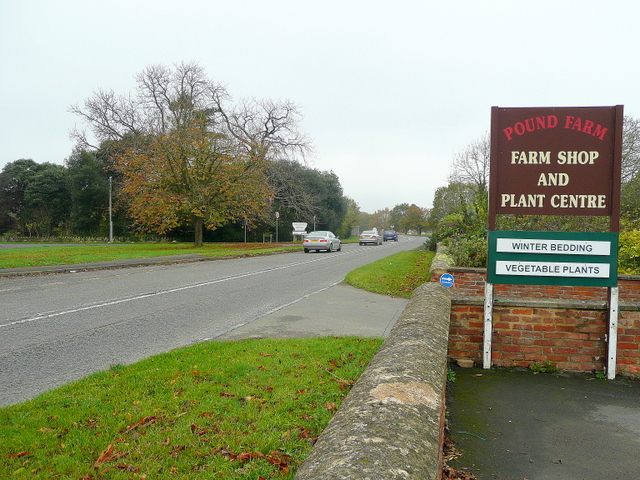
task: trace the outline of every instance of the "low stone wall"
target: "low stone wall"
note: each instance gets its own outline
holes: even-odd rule
[[[444,423],[444,398],[446,385],[447,353],[451,303],[450,292],[439,284],[427,283],[418,288],[378,352],[343,402],[340,408],[320,437],[308,457],[298,470],[295,480],[386,480],[401,479],[440,480],[442,468],[442,447]]]

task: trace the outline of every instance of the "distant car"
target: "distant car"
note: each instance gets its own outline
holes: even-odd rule
[[[359,245],[373,244],[374,245],[381,245],[383,240],[381,235],[377,231],[373,230],[363,231],[359,236]]]
[[[393,230],[386,230],[383,234],[383,241],[387,241],[392,240],[397,242],[398,241],[398,237],[397,233]]]
[[[330,231],[313,231],[307,235],[303,240],[303,249],[305,253],[309,253],[312,250],[325,250],[328,252],[337,251],[341,251],[341,240]]]

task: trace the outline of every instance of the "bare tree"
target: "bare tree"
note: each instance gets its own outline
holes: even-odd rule
[[[626,183],[637,177],[640,172],[640,120],[626,115],[623,122],[622,162],[622,183]]]
[[[489,177],[490,163],[490,143],[489,134],[486,132],[484,136],[470,143],[465,149],[454,156],[452,167],[452,172],[449,178],[449,183],[456,183],[471,184],[475,186],[479,192],[486,191]]]
[[[168,212],[173,208],[173,218],[180,219],[190,212],[197,232],[203,224],[212,229],[232,220],[231,213],[222,214],[212,206],[214,192],[210,190],[232,161],[234,176],[254,182],[255,190],[264,197],[265,191],[257,186],[257,178],[264,175],[267,165],[276,159],[304,157],[311,151],[310,140],[298,129],[301,118],[299,107],[290,101],[248,100],[233,106],[224,86],[214,83],[196,62],[177,64],[173,69],[159,65],[150,66],[136,76],[137,86],[135,94],[117,95],[112,91],[99,90],[82,105],[70,107],[90,128],[99,145],[112,141],[120,144],[118,165],[125,178],[134,179],[140,184],[128,190],[130,195],[145,191],[143,180],[155,181],[177,196],[174,200],[163,198],[162,206]],[[232,199],[225,198],[226,211],[247,218],[247,211],[265,211],[245,197],[250,191],[234,191],[233,198],[245,203],[245,207],[227,208]],[[82,148],[94,148],[84,131],[73,130],[71,134]],[[146,202],[145,207],[149,221],[160,218],[151,207],[157,208],[161,203]],[[207,195],[188,190],[193,183],[208,191]],[[168,221],[158,221],[158,230],[170,228]],[[137,171],[123,172],[135,164]],[[161,191],[155,185],[147,193]],[[198,181],[188,182],[189,177]]]
[[[182,126],[188,125],[197,118],[207,114],[210,124],[214,125],[215,116],[228,96],[224,87],[217,85],[207,78],[203,69],[195,63],[183,63],[176,66],[174,71],[167,67],[158,65],[150,66],[136,76],[137,85],[136,94],[118,95],[112,91],[98,90],[80,106],[74,105],[70,107],[70,112],[78,115],[89,126],[98,142],[110,140],[121,140],[126,137],[165,134]],[[89,146],[86,134],[76,129],[71,132],[71,137],[77,140],[81,146]]]
[[[230,136],[237,140],[249,158],[255,157],[272,159],[277,158],[305,158],[310,151],[310,141],[305,134],[298,130],[298,125],[301,119],[301,115],[298,106],[291,102],[275,102],[271,100],[260,100],[252,99],[242,101],[234,111],[228,111],[220,101],[217,108],[222,117],[227,131]]]

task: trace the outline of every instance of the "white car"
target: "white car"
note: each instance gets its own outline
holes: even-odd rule
[[[341,251],[341,240],[329,231],[313,231],[306,236],[303,240],[303,249],[305,253],[309,253],[312,250],[325,250],[328,252],[337,251]]]
[[[375,230],[371,230],[367,231],[363,231],[359,236],[359,245],[373,244],[374,245],[381,245],[383,241],[382,236]]]

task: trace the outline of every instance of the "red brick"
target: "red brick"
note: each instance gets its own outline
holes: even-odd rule
[[[552,362],[568,362],[570,358],[566,355],[551,354],[547,356],[548,360]]]
[[[555,331],[555,326],[553,325],[534,325],[534,331]]]
[[[525,354],[525,359],[530,362],[530,363],[535,361],[536,362],[542,363],[546,362],[546,355],[540,354],[527,354],[526,356]]]
[[[523,356],[521,353],[509,352],[503,352],[501,356],[502,356],[503,359],[512,360],[517,360],[522,359],[522,355]]]
[[[459,331],[460,334],[465,336],[476,335],[478,334],[478,330],[476,329],[460,328]]]
[[[556,331],[563,332],[571,332],[575,331],[575,326],[567,325],[556,325]]]
[[[561,354],[570,354],[568,355],[575,354],[576,354],[580,351],[576,348],[570,348],[562,346],[563,347],[559,347],[556,349],[556,353]]]
[[[586,340],[590,339],[589,335],[588,334],[578,333],[574,333],[568,332],[567,334],[567,338],[571,339]]]
[[[621,350],[623,351],[618,350],[618,355],[623,357],[630,358],[636,358],[640,359],[640,350]]]
[[[522,348],[516,345],[501,345],[503,346],[499,349],[502,350],[504,352],[520,352]]]
[[[570,360],[575,363],[589,363],[594,361],[594,357],[593,356],[585,355],[570,355]]]
[[[525,355],[530,354],[540,354],[541,352],[541,348],[536,346],[524,346],[520,348],[522,349],[521,350]]]
[[[582,349],[580,350],[582,354],[593,356],[593,357],[598,356],[604,356],[606,351],[606,349],[602,348],[596,348],[590,349],[592,348],[585,348],[587,349]]]
[[[566,337],[566,333],[562,332],[548,331],[546,331],[542,333],[544,339],[565,339]]]
[[[636,364],[636,360],[632,358],[621,357],[623,358],[618,357],[617,360],[617,364],[622,365],[632,365]]]

